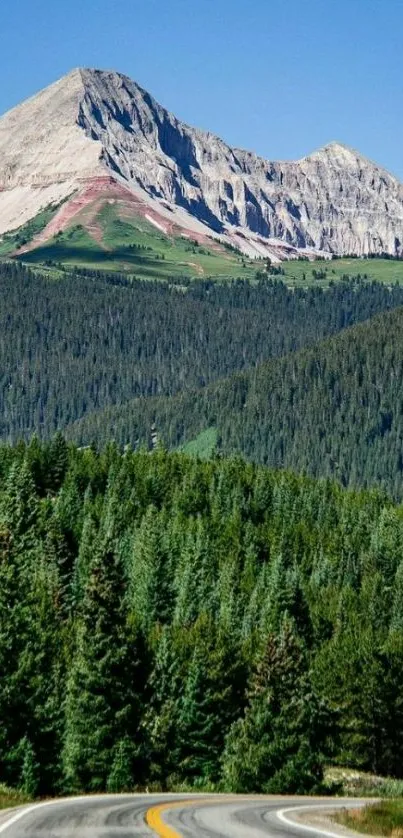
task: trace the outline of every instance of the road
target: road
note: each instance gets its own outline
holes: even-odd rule
[[[163,838],[261,838],[266,835],[275,838],[318,838],[318,834],[331,838],[333,828],[294,823],[292,819],[299,816],[295,809],[334,808],[339,806],[360,805],[360,801],[286,797],[239,797],[220,795],[215,796],[157,795],[110,795],[74,798],[36,805],[8,813],[7,819],[0,822],[0,838],[128,838],[157,835]]]

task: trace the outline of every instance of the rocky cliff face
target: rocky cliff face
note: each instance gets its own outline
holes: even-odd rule
[[[231,148],[214,135],[186,126],[163,108],[145,91],[127,77],[116,73],[91,70],[77,70],[4,116],[0,121],[0,232],[18,226],[51,201],[60,200],[83,186],[88,179],[108,174],[153,205],[162,214],[172,213],[180,218],[181,225],[190,229],[200,228],[212,235],[224,237],[251,253],[262,253],[266,244],[280,247],[281,242],[299,248],[360,255],[371,253],[403,254],[403,185],[387,172],[346,147],[333,143],[297,162],[269,162],[249,152]]]

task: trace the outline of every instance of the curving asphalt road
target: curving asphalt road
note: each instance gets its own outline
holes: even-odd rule
[[[162,838],[261,838],[266,835],[275,838],[318,838],[318,834],[324,836],[338,838],[336,829],[332,833],[332,827],[293,822],[299,814],[298,810],[309,808],[313,810],[362,805],[362,801],[285,797],[238,797],[222,795],[213,796],[159,795],[107,795],[101,796],[74,798],[27,807],[11,812],[0,823],[0,838],[132,838],[137,835],[147,837],[158,835]]]

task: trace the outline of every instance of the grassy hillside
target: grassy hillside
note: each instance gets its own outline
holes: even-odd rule
[[[180,235],[166,236],[145,218],[120,214],[113,203],[106,203],[90,224],[85,211],[76,217],[74,224],[45,244],[22,256],[23,261],[30,264],[38,264],[52,262],[129,273],[145,279],[166,279],[170,278],[215,276],[253,278],[257,267],[251,260],[212,242],[210,246],[200,245],[194,240],[184,238]]]
[[[302,261],[286,262],[281,265],[284,271],[283,281],[291,287],[303,287],[309,285],[327,288],[330,283],[340,281],[344,276],[356,277],[369,281],[378,281],[390,286],[396,283],[403,284],[403,260],[395,260],[378,258],[374,259],[344,258],[327,261],[319,260],[311,263]]]
[[[171,399],[138,400],[90,415],[70,428],[71,437],[81,442],[97,441],[102,443],[112,435],[119,443],[149,442],[151,426],[155,424],[159,437],[172,447],[182,445],[198,437],[201,432],[211,428],[216,430],[219,449],[225,453],[240,452],[252,460],[276,467],[291,467],[301,472],[324,476],[334,476],[346,485],[381,485],[398,497],[403,497],[403,399],[401,385],[403,378],[403,309],[399,309],[348,330],[313,347],[261,365],[254,369],[233,375],[202,390],[182,393]]]
[[[215,428],[211,427],[203,431],[194,439],[185,444],[182,449],[185,454],[198,457],[202,459],[207,459],[212,456],[217,446],[217,432]]]
[[[60,205],[55,205],[51,204],[45,208],[36,216],[23,225],[16,229],[0,236],[0,257],[7,257],[16,250],[22,247],[28,243],[45,228],[57,211]]]
[[[29,264],[60,263],[67,266],[79,265],[90,268],[127,273],[146,279],[167,279],[185,277],[202,277],[255,279],[260,272],[265,273],[265,262],[251,260],[245,257],[224,249],[211,249],[180,237],[168,238],[144,221],[137,227],[118,219],[112,221],[107,219],[103,224],[104,234],[100,244],[80,225],[73,226],[46,244],[22,256],[21,260]],[[390,286],[403,283],[403,261],[380,259],[339,259],[325,262],[321,260],[312,262],[294,261],[282,263],[279,276],[288,287],[316,287],[326,289],[348,277],[369,282],[377,281]]]
[[[31,265],[58,264],[69,267],[76,265],[89,268],[120,272],[146,279],[177,279],[188,277],[255,278],[259,272],[265,273],[267,266],[266,260],[252,260],[216,242],[201,245],[190,238],[184,238],[178,229],[173,235],[166,235],[149,221],[123,202],[103,200],[96,209],[91,204],[77,214],[68,228],[46,243],[21,256],[21,260]],[[308,262],[303,260],[282,263],[279,275],[289,287],[317,287],[328,288],[331,283],[338,282],[347,276],[356,277],[365,281],[378,281],[390,286],[396,283],[403,284],[403,261],[384,259],[361,259],[348,258],[329,261]],[[0,237],[0,257],[8,256],[21,246],[32,241],[46,226],[58,208],[51,205],[19,229]]]

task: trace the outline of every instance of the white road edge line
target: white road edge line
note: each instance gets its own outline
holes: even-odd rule
[[[21,819],[34,811],[47,807],[68,802],[79,802],[91,800],[104,799],[107,795],[86,795],[73,797],[57,799],[34,804],[20,810],[6,821],[0,825],[0,835]],[[289,813],[299,811],[326,809],[333,808],[328,804],[317,804],[306,806],[286,807],[276,812],[277,818],[287,825],[306,831],[313,832],[329,838],[340,838],[340,833],[335,833],[304,824],[288,819],[285,813]],[[129,797],[143,796],[134,794]],[[340,803],[338,808],[343,808]]]
[[[47,800],[46,803],[33,803],[32,806],[27,806],[23,809],[19,809],[17,813],[0,825],[0,834],[5,831],[11,826],[22,818],[39,809],[41,809],[45,806],[49,806],[57,801],[53,800]]]
[[[33,812],[49,806],[71,802],[93,801],[99,799],[105,799],[106,795],[82,795],[80,796],[76,796],[51,800],[40,803],[36,803],[19,810],[7,820],[4,823],[0,824],[0,834],[4,832],[21,819]],[[137,796],[135,794],[130,796]],[[111,795],[112,798],[115,795]]]
[[[298,829],[319,834],[328,838],[340,838],[341,833],[333,832],[316,827],[301,823],[292,819],[286,818],[286,813],[299,812],[322,809],[328,810],[334,808],[343,808],[343,803],[333,808],[330,801],[326,804],[320,804],[305,806],[299,806],[281,809],[276,813],[279,820],[280,820],[288,826],[296,827]],[[358,802],[354,802],[355,807]]]

